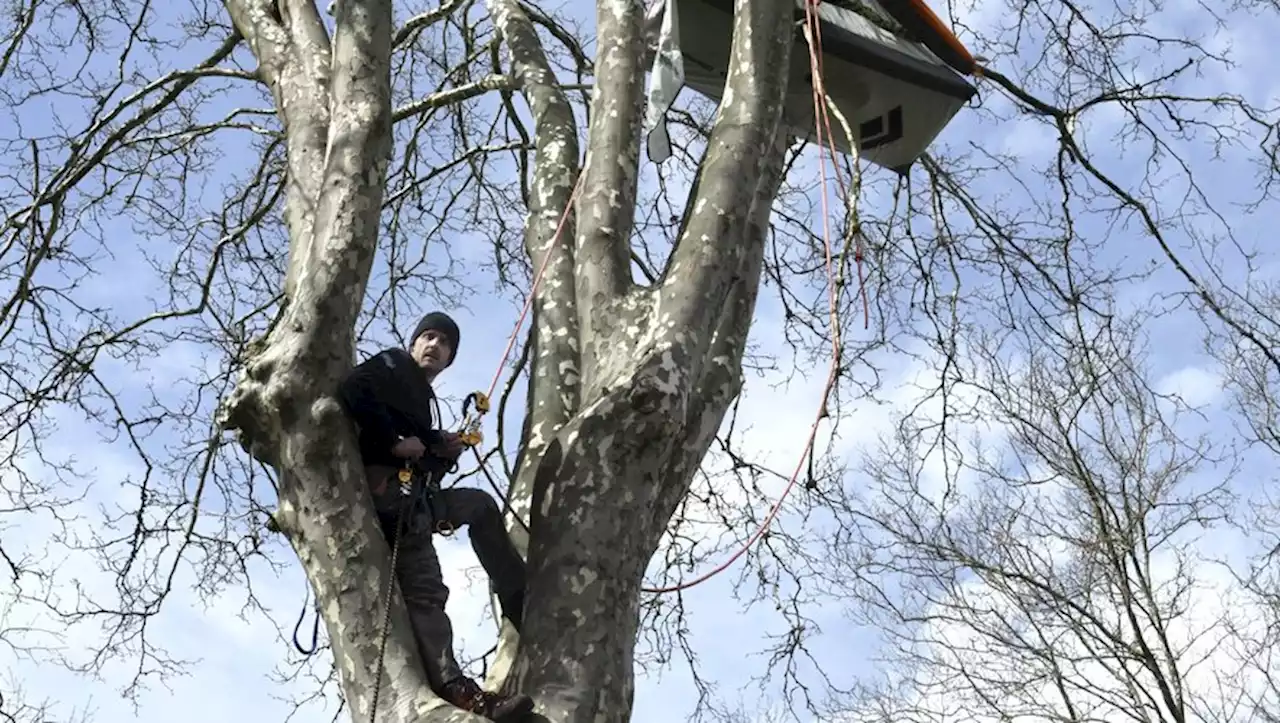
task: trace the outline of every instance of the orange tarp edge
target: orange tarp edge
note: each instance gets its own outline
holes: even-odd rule
[[[970,75],[980,72],[974,57],[950,29],[931,9],[924,0],[881,0],[881,5],[901,24],[908,27],[915,26],[920,30],[928,30],[933,36],[934,43],[927,40],[923,43],[959,72]],[[908,13],[913,17],[903,17]]]

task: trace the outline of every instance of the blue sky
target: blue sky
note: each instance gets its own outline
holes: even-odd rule
[[[173,591],[147,632],[173,656],[191,661],[181,674],[148,681],[135,703],[120,697],[138,663],[136,654],[107,662],[93,675],[68,672],[56,663],[59,655],[83,664],[102,639],[93,622],[67,627],[30,603],[16,603],[0,588],[3,628],[31,627],[16,639],[47,650],[30,655],[0,644],[0,670],[10,671],[0,691],[20,686],[25,701],[56,700],[54,720],[68,720],[73,710],[90,710],[98,723],[170,720],[284,720],[293,708],[289,700],[315,691],[317,681],[305,674],[287,682],[278,679],[298,659],[288,641],[307,587],[289,551],[276,537],[262,541],[278,569],[260,560],[250,570],[251,589],[237,583],[198,592],[193,568],[179,565]],[[777,678],[764,685],[755,679],[770,668],[767,637],[787,634],[788,624],[769,599],[746,608],[732,596],[745,571],[749,596],[754,558],[683,595],[690,644],[699,656],[699,672],[730,705],[740,700],[749,721],[787,703]],[[965,181],[968,191],[995,210],[1027,216],[1031,204],[1056,193],[1044,171],[1057,146],[1044,122],[1026,115],[1013,119],[1007,99],[984,83],[980,108],[962,111],[933,149],[941,157],[965,156],[985,169]],[[780,355],[781,371],[749,376],[740,415],[742,447],[770,466],[789,472],[799,454],[825,375],[825,362],[799,359],[800,377],[792,380],[791,358],[781,342],[783,311],[774,293],[764,292],[752,338],[766,352]],[[67,497],[86,492],[85,500],[60,506],[58,513],[82,515],[69,536],[84,540],[137,502],[133,481],[143,472],[136,455],[73,409],[54,409],[45,452],[52,459],[72,458],[92,474],[93,484],[62,489]],[[1207,72],[1179,87],[1189,93],[1237,92],[1261,105],[1276,104],[1280,88],[1265,59],[1280,27],[1275,17],[1235,13],[1223,28],[1208,27],[1197,4],[1169,3],[1154,22],[1170,34],[1193,30],[1233,55],[1237,68]],[[1219,372],[1190,328],[1197,323],[1187,311],[1166,316],[1149,327],[1150,372],[1159,385],[1206,406],[1208,417],[1184,428],[1231,439],[1234,419],[1219,388]],[[518,313],[518,300],[494,292],[493,276],[479,271],[450,309],[463,327],[462,360],[441,381],[442,393],[455,397],[488,386]],[[108,306],[122,320],[148,312],[159,290],[145,256],[172,261],[173,247],[119,218],[94,219],[112,241],[112,258],[104,257],[78,299]],[[872,357],[885,370],[879,404],[865,402],[841,411],[841,436],[829,448],[833,459],[852,465],[916,403],[919,382],[937,374],[933,360],[881,348]],[[876,632],[856,622],[847,606],[834,600],[809,604],[803,613],[821,630],[810,635],[811,659],[798,665],[800,680],[814,684],[820,671],[842,688],[884,673],[872,660],[884,652]],[[110,599],[113,581],[88,554],[71,549],[51,513],[0,517],[0,539],[6,548],[46,557],[41,568],[56,571],[48,584],[64,604],[73,601],[76,589]],[[157,389],[185,393],[184,380],[221,362],[209,349],[191,342],[165,345],[162,354],[134,363],[103,361],[99,372],[132,405],[145,405]],[[479,654],[490,646],[495,628],[486,611],[485,587],[465,538],[436,543],[453,595],[449,607],[463,653]],[[1222,234],[1227,225],[1243,246],[1263,246],[1274,202],[1251,213],[1236,211],[1221,221],[1174,218],[1186,193],[1177,175],[1155,175],[1163,222],[1175,244],[1188,245],[1189,233]],[[669,667],[639,674],[634,720],[644,723],[684,719],[698,700],[698,688],[678,657]],[[1221,209],[1256,193],[1246,151],[1227,149],[1217,158],[1200,138],[1182,145],[1206,194]],[[1142,182],[1146,149],[1116,134],[1121,118],[1105,108],[1079,119],[1083,146],[1122,185]],[[1108,240],[1094,265],[1143,270],[1157,257],[1153,242],[1131,223],[1117,223],[1097,207],[1080,209],[1077,234]],[[442,244],[431,244],[427,261],[436,268],[464,269],[490,255],[481,232],[451,234],[447,263]],[[1039,51],[1034,33],[1015,57],[970,43],[1007,76],[1043,84],[1053,73],[1034,64]],[[824,535],[835,534],[829,515],[806,515],[801,503],[781,516],[779,529],[805,538],[803,552],[821,556]],[[1134,308],[1186,287],[1171,271],[1163,270],[1117,291],[1116,306]],[[1245,506],[1262,483],[1275,479],[1271,460],[1254,454],[1233,483]],[[723,494],[762,515],[781,490],[781,480],[764,480],[757,494],[727,489]],[[1005,18],[995,4],[984,4],[981,12],[955,8],[963,23],[992,36]],[[883,218],[890,204],[886,172],[868,173],[867,212]],[[16,110],[28,129],[61,112],[58,103],[36,99]],[[1243,277],[1238,257],[1228,254],[1220,259],[1191,259],[1196,270],[1211,268],[1240,284]],[[189,443],[198,430],[156,431],[144,443],[152,451]],[[1201,540],[1206,551],[1246,550],[1249,540],[1221,530]],[[206,120],[233,107],[263,105],[262,99],[229,96],[207,102],[200,111]],[[723,530],[709,524],[698,533],[723,542],[722,560],[751,529]],[[166,489],[192,492],[196,475],[157,471]],[[328,721],[333,710],[321,701],[302,708],[293,720]],[[811,158],[794,169],[791,182],[816,186],[817,168]],[[962,296],[991,290],[993,282],[971,273],[963,278]],[[241,503],[214,490],[205,501],[216,512],[235,511]],[[900,286],[880,287],[880,304],[906,305]],[[842,483],[855,492],[866,484],[854,467]],[[506,423],[517,428],[522,404],[516,393]],[[590,24],[589,6],[577,1],[567,9]],[[1009,154],[1008,168],[983,159],[989,152]],[[1265,275],[1274,282],[1280,267],[1271,251]],[[846,334],[865,337],[860,318],[849,322]],[[404,310],[399,332],[408,332],[415,314]],[[1133,58],[1138,74],[1148,72],[1149,57]],[[653,649],[644,637],[637,652],[647,662]],[[311,674],[326,676],[328,661],[313,662]],[[371,334],[381,344],[392,341],[382,325]],[[1223,605],[1224,593],[1205,596],[1203,605]],[[22,595],[33,595],[41,581],[25,580]],[[217,517],[201,521],[201,530],[215,532]],[[263,611],[245,609],[250,590]],[[29,472],[47,477],[29,457]]]

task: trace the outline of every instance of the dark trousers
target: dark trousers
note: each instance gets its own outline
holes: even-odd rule
[[[454,656],[452,627],[445,609],[449,594],[431,538],[436,521],[420,508],[404,525],[405,531],[399,546],[396,573],[418,645],[433,685],[438,691],[445,684],[464,675]],[[505,600],[524,591],[526,575],[525,564],[504,528],[500,508],[494,499],[484,491],[468,488],[451,488],[437,491],[437,504],[445,521],[454,528],[467,527],[472,546],[499,599]],[[387,544],[394,544],[400,507],[406,501],[400,493],[396,470],[385,467],[367,467],[366,472]]]

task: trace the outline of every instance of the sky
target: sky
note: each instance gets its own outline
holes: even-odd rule
[[[149,680],[134,701],[122,696],[137,659],[110,660],[93,674],[68,671],[54,659],[60,655],[83,663],[100,639],[92,623],[67,626],[39,607],[17,601],[0,586],[0,627],[14,631],[0,647],[0,690],[8,701],[53,702],[47,717],[20,719],[23,723],[65,723],[84,713],[97,723],[290,719],[293,697],[308,695],[317,685],[310,675],[280,680],[298,657],[288,641],[308,587],[295,563],[275,568],[263,563],[251,570],[252,594],[265,613],[246,610],[247,588],[235,585],[198,594],[192,568],[180,566],[162,613],[148,621],[149,633],[175,657],[190,661],[181,673]],[[700,672],[727,701],[741,700],[746,720],[760,720],[788,705],[780,682],[756,680],[772,664],[762,652],[771,636],[787,635],[788,625],[769,599],[743,609],[730,598],[754,559],[683,594],[690,645],[698,651]],[[984,83],[980,109],[963,110],[934,146],[939,154],[983,151],[1007,153],[1014,167],[966,178],[971,192],[995,206],[1014,207],[1053,192],[1053,180],[1039,172],[1057,147],[1043,123],[1026,116],[1011,118],[1007,99]],[[744,445],[758,461],[789,473],[799,456],[823,386],[825,366],[806,363],[790,382],[792,368],[748,377],[739,415]],[[1280,27],[1275,15],[1236,14],[1222,27],[1209,27],[1195,2],[1168,3],[1153,22],[1169,33],[1196,28],[1216,49],[1229,49],[1237,67],[1187,81],[1199,93],[1233,92],[1274,106],[1280,87],[1265,59]],[[96,480],[82,499],[59,507],[59,516],[80,515],[85,521],[71,527],[76,536],[88,538],[104,515],[117,514],[137,501],[134,488],[113,481],[137,478],[143,471],[128,449],[73,412],[57,410],[45,452],[52,458],[74,457]],[[1219,369],[1187,328],[1195,319],[1185,312],[1167,316],[1148,327],[1151,372],[1158,386],[1204,408],[1204,418],[1187,420],[1185,430],[1228,441],[1235,435]],[[918,420],[937,410],[919,406],[920,390],[940,372],[928,359],[882,350],[875,357],[885,371],[880,402],[843,411],[839,439],[819,438],[832,460],[851,465],[841,484],[854,491],[867,485],[856,463],[912,409]],[[813,682],[820,672],[840,687],[884,679],[895,650],[837,599],[809,604],[811,658],[798,664],[800,678]],[[452,311],[463,329],[462,361],[440,381],[442,395],[455,397],[488,386],[517,318],[518,305],[483,282]],[[42,568],[56,571],[49,591],[64,601],[112,594],[113,580],[87,555],[50,542],[60,531],[52,512],[0,517],[0,538],[6,549],[46,557]],[[495,635],[482,576],[465,537],[437,541],[461,657],[486,651]],[[217,361],[196,345],[175,345],[138,366],[104,360],[100,373],[135,402],[144,401],[151,384],[162,389]],[[685,719],[695,708],[699,686],[678,659],[670,665],[638,672],[633,720],[644,723]],[[1084,144],[1120,182],[1137,183],[1144,177],[1145,150],[1116,134],[1122,119],[1106,109],[1079,119]],[[149,303],[132,288],[121,294],[119,285],[147,275],[144,251],[163,258],[170,250],[124,244],[82,292],[126,316]],[[1219,630],[1222,610],[1236,611],[1246,626],[1251,609],[1228,576],[1205,567],[1182,634]],[[1203,142],[1194,148],[1198,182],[1211,197],[1226,204],[1251,194],[1250,170],[1239,151],[1215,154]],[[1142,269],[1154,255],[1151,241],[1130,225],[1110,225],[1097,213],[1082,221],[1093,234],[1110,238],[1100,265]],[[805,537],[808,555],[820,555],[839,526],[799,504],[781,514],[778,529]],[[973,702],[955,695],[946,681],[928,681],[897,703],[940,712],[938,720],[974,720],[954,707]],[[764,351],[787,357],[781,340],[783,311],[773,294],[763,293],[752,338]],[[1121,290],[1116,306],[1133,309],[1185,288],[1171,272],[1163,271]],[[1271,459],[1250,454],[1232,482],[1243,506],[1273,476]],[[979,10],[956,5],[952,19],[989,37],[1005,22],[998,4],[984,3]],[[1240,212],[1225,221],[1244,245],[1263,242],[1274,204],[1254,214]],[[1252,542],[1237,532],[1218,528],[1195,542],[1199,550],[1227,555],[1246,552]],[[1008,75],[1034,72],[1037,49],[1030,41],[1015,58],[971,44]],[[783,480],[764,480],[757,493],[725,492],[760,518],[781,492]],[[1211,221],[1171,218],[1161,220],[1183,244],[1190,233],[1218,233]],[[459,265],[487,251],[475,234],[459,238],[449,251]],[[327,722],[334,710],[322,700],[299,709],[290,720]],[[1231,661],[1217,650],[1206,652],[1205,680],[1231,672]],[[938,625],[918,635],[924,641],[963,639],[967,630]],[[27,126],[58,108],[34,100],[17,110]],[[872,710],[847,710],[823,718],[800,712],[800,720],[874,720]],[[817,167],[811,160],[794,168],[791,181],[816,183]],[[870,171],[878,185],[866,202],[884,208],[886,172]],[[1158,180],[1172,210],[1183,190],[1172,176]],[[940,487],[941,462],[935,454],[925,461],[925,481]],[[1218,471],[1210,469],[1196,475],[1193,484],[1213,485]],[[589,7],[577,0],[567,10],[590,23]],[[280,540],[267,538],[277,560],[290,561]],[[1280,271],[1274,252],[1263,263],[1272,282]],[[995,667],[1001,652],[971,653]],[[130,232],[106,219],[98,222],[122,237]],[[1227,261],[1218,271],[1239,276],[1238,262]],[[725,532],[712,524],[698,533],[714,539]],[[517,394],[506,424],[519,425]],[[1004,444],[1001,430],[984,432],[996,446]],[[973,594],[993,594],[978,581],[969,581]],[[324,676],[328,666],[323,660],[313,664],[313,675]],[[148,440],[151,445],[169,445],[162,431]],[[235,98],[219,101],[226,107],[253,102]],[[652,651],[643,639],[637,653],[646,658]],[[863,334],[861,323],[850,323],[849,334]],[[41,650],[19,651],[14,640]],[[0,470],[8,490],[14,477]],[[1197,269],[1216,263],[1196,258]],[[967,279],[979,288],[990,281]]]

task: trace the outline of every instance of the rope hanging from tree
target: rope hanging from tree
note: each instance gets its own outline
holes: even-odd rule
[[[819,0],[805,0],[805,35],[808,40],[815,119],[815,131],[819,139],[826,139],[826,155],[822,156],[820,144],[821,206],[832,340],[831,358],[828,375],[821,394],[817,411],[798,461],[782,492],[754,533],[729,558],[710,570],[690,580],[668,586],[642,589],[644,593],[663,594],[686,590],[709,580],[728,569],[766,534],[798,480],[813,449],[821,422],[827,415],[827,403],[839,374],[842,347],[838,310],[838,284],[835,272],[828,203],[829,180],[825,163],[829,159],[843,198],[849,198],[848,190],[835,159],[834,141],[823,77],[820,23],[816,10]],[[530,289],[487,392],[486,400],[492,397],[537,293],[552,254],[562,240],[564,228],[581,186],[582,178],[580,173],[546,253],[534,275]],[[504,512],[510,510],[514,519],[528,534],[530,526],[511,507],[508,495],[503,492],[478,450],[478,445],[470,445],[478,467],[497,496],[502,500]],[[869,318],[869,309],[862,272],[863,250],[859,241],[855,254],[864,306]],[[478,429],[478,421],[472,418],[463,424],[471,423]]]
[[[851,203],[857,202],[848,189],[854,182],[852,175],[847,186],[835,157],[835,140],[830,117],[831,110],[838,114],[826,92],[823,69],[821,28],[817,8],[821,0],[804,0],[805,24],[803,30],[809,53],[814,111],[815,133],[819,141],[819,165],[822,190],[821,209],[823,223],[824,263],[827,275],[831,333],[831,361],[816,413],[795,468],[778,498],[753,534],[725,561],[695,578],[669,586],[641,589],[644,593],[663,594],[686,590],[709,580],[725,571],[744,555],[766,534],[798,480],[806,461],[812,453],[821,421],[828,416],[827,404],[840,372],[842,343],[839,313],[839,289],[832,247],[828,195],[830,180],[827,175],[827,160],[844,199]],[[479,423],[486,412],[540,286],[551,257],[562,240],[566,223],[583,184],[580,172],[553,236],[533,277],[530,289],[487,391],[470,394],[463,412],[462,434],[484,476],[503,504],[504,513],[510,510],[514,519],[528,534],[529,526],[511,507],[508,495],[501,489],[478,450],[482,440]],[[384,615],[379,644],[379,666],[370,713],[370,723],[376,719],[389,619],[391,585],[389,581],[384,601]],[[864,257],[861,235],[854,223],[845,242],[857,240],[854,255],[865,316],[869,325],[869,309],[862,264]],[[857,146],[842,116],[840,122],[852,149],[857,153]],[[398,545],[393,543],[392,562],[393,571]]]
[[[804,34],[808,42],[815,118],[815,132],[827,154],[820,152],[821,208],[823,222],[824,264],[827,274],[829,309],[832,332],[831,361],[816,413],[797,463],[784,488],[764,519],[747,541],[719,565],[692,579],[668,586],[642,589],[647,594],[665,594],[687,590],[711,579],[728,569],[766,534],[798,480],[806,460],[812,452],[821,420],[828,416],[827,403],[839,374],[842,347],[838,308],[839,285],[835,274],[828,197],[830,182],[827,173],[827,161],[843,198],[850,198],[849,191],[835,158],[835,147],[823,70],[820,25],[816,10],[819,0],[806,0]],[[486,392],[475,392],[468,396],[462,424],[462,434],[487,482],[519,525],[528,533],[530,527],[511,507],[508,494],[503,492],[478,449],[483,440],[480,431],[480,423],[503,376],[503,371],[531,309],[551,258],[563,238],[565,227],[582,185],[582,176],[580,172],[551,241],[532,279],[530,289]],[[391,584],[384,592],[384,619],[380,627],[379,664],[383,663],[388,627]],[[310,650],[297,639],[303,618],[301,614],[294,630],[294,646],[305,655],[313,654],[317,646],[319,616],[317,612]],[[864,309],[869,317],[862,266],[863,256],[860,234],[855,254]],[[379,669],[369,719],[376,717],[381,680]],[[399,541],[398,534],[392,550],[393,570]]]
[[[824,252],[831,331],[831,361],[817,410],[795,468],[779,496],[755,531],[736,551],[720,564],[693,579],[662,587],[642,587],[640,591],[651,594],[663,594],[687,590],[711,579],[725,571],[744,555],[767,533],[797,481],[814,448],[820,423],[828,416],[827,404],[840,372],[842,348],[839,308],[841,281],[836,274],[830,227],[828,161],[842,197],[851,205],[858,200],[850,192],[856,170],[851,170],[850,184],[846,185],[835,157],[836,142],[830,118],[832,112],[836,113],[854,157],[853,168],[858,166],[858,146],[847,122],[826,92],[823,60],[821,24],[818,15],[819,0],[804,0],[804,34],[809,55],[815,132],[818,141]],[[552,255],[562,241],[566,224],[581,189],[583,177],[580,171],[553,236],[533,277],[530,289],[487,391],[470,393],[464,404],[460,435],[464,444],[470,448],[480,470],[503,504],[503,512],[510,510],[514,519],[528,534],[529,526],[511,507],[509,496],[499,486],[478,449],[483,442],[481,420],[490,409],[493,395],[538,291]],[[392,544],[390,573],[383,595],[383,610],[378,643],[378,663],[369,714],[370,723],[375,722],[379,705],[390,619],[390,599],[394,588],[395,570],[405,519],[402,509],[397,518],[395,539]],[[869,308],[863,272],[864,251],[854,215],[842,254],[847,257],[850,243],[856,240],[854,254],[864,312],[869,325]],[[297,638],[307,608],[305,604],[294,630],[293,643],[305,656],[314,653],[317,647],[320,617],[318,607],[310,649],[305,648]],[[936,29],[942,25],[925,6],[923,19]],[[965,57],[976,76],[981,73],[965,50]],[[401,482],[406,482],[413,476],[408,468],[402,471]],[[944,34],[951,44],[964,50],[949,32]],[[917,9],[924,6],[920,0],[910,0]]]

